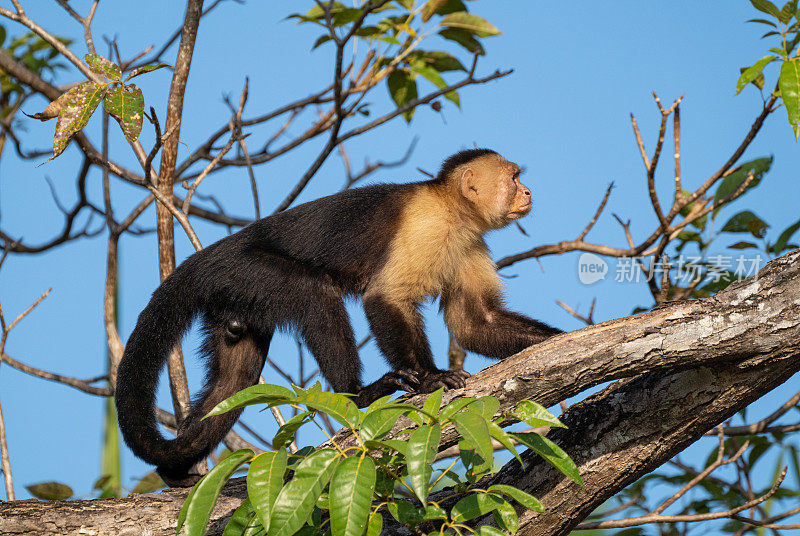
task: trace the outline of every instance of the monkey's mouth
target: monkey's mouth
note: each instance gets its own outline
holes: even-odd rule
[[[525,205],[520,206],[515,208],[509,213],[509,217],[513,219],[517,219],[522,217],[526,215],[531,211],[532,207],[532,203],[529,202]]]

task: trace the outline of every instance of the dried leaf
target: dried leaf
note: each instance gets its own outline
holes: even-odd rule
[[[44,500],[62,500],[69,499],[73,494],[73,490],[68,486],[64,484],[56,482],[46,482],[25,486],[25,488],[36,498]]]
[[[64,150],[71,139],[76,134],[87,124],[89,119],[107,91],[105,86],[98,85],[93,82],[84,82],[72,88],[64,95],[57,100],[61,102],[61,108],[59,113],[55,131],[53,156],[48,161],[60,155]]]
[[[136,85],[130,84],[126,85],[110,88],[105,96],[104,103],[104,109],[118,121],[128,142],[135,142],[138,138],[142,129],[143,120],[144,102],[142,92]]]
[[[67,97],[67,93],[64,93],[57,99],[53,101],[41,112],[32,115],[26,114],[29,117],[43,121],[49,120],[58,116],[63,105]]]

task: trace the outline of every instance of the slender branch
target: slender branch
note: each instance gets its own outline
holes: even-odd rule
[[[681,179],[681,165],[680,142],[680,107],[679,105],[675,107],[673,115],[674,154],[675,168],[674,176],[675,184],[675,198],[679,198],[682,190]]]
[[[202,11],[203,0],[188,0],[169,94],[165,127],[167,133],[174,129],[175,134],[164,141],[157,185],[148,187],[159,202],[157,206],[157,225],[160,275],[162,281],[174,271],[176,265],[174,247],[174,234],[171,215],[177,219],[197,250],[202,247],[185,214],[179,212],[172,204],[173,186],[173,176],[177,154],[185,91]],[[191,403],[185,367],[180,349],[176,346],[168,359],[168,370],[174,409],[179,423],[188,415]]]
[[[751,508],[767,500],[775,494],[786,475],[785,467],[779,478],[766,494],[739,506],[725,511],[700,514],[672,515],[667,516],[654,514],[623,519],[582,523],[576,526],[573,530],[585,530],[632,527],[650,523],[663,523],[694,522],[728,518],[740,512]]]
[[[724,428],[724,433],[729,436],[740,435],[750,435],[764,432],[768,430],[770,425],[786,413],[797,406],[800,401],[800,392],[798,392],[789,399],[770,415],[759,421],[748,425],[738,426],[728,426]],[[787,425],[793,432],[797,425]]]
[[[585,237],[595,224],[602,213],[609,199],[611,191],[614,187],[614,182],[612,181],[609,185],[601,202],[593,217],[578,237],[577,240],[583,240]]]
[[[204,169],[187,189],[187,193],[182,205],[182,211],[184,214],[188,214],[191,203],[191,199],[199,185],[208,174],[232,147],[233,145],[239,138],[236,133],[236,130],[233,123],[231,125],[231,136],[227,143],[220,151],[212,161],[208,163]]]
[[[86,393],[101,396],[111,396],[112,392],[111,388],[105,387],[101,388],[92,386],[89,381],[61,375],[42,370],[28,365],[14,359],[4,351],[0,355],[0,360],[14,368],[32,376],[64,384],[75,388]]]
[[[66,0],[57,0],[59,4],[63,8],[84,27],[84,39],[87,46],[87,50],[92,54],[96,53],[93,39],[91,31],[91,24],[95,14],[99,1],[100,0],[94,0],[90,9],[89,15],[83,19],[77,12],[73,10]]]
[[[8,448],[5,424],[2,412],[2,406],[0,406],[0,466],[3,472],[7,501],[14,501],[15,497],[9,451]]]

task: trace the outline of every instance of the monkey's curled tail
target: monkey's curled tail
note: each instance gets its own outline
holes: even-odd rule
[[[239,351],[219,356],[221,342],[210,333],[205,346],[206,352],[218,354],[209,358],[208,383],[181,426],[175,439],[169,440],[164,438],[158,428],[156,416],[155,396],[159,375],[171,352],[190,325],[198,309],[189,266],[182,266],[162,283],[140,315],[136,326],[127,343],[124,354],[117,371],[116,404],[119,425],[124,439],[135,455],[157,466],[157,471],[167,484],[180,487],[194,484],[200,476],[189,472],[193,465],[205,457],[224,437],[234,424],[240,413],[234,411],[200,421],[218,402],[257,381],[263,361],[251,344],[242,346]],[[223,368],[219,366],[220,357],[228,360]]]

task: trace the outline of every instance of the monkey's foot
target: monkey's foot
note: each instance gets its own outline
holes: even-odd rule
[[[443,371],[428,372],[421,381],[418,392],[423,393],[429,393],[443,387],[445,390],[462,388],[466,386],[466,379],[471,375],[463,370]]]
[[[412,370],[397,370],[386,374],[376,381],[364,387],[358,392],[358,396],[354,400],[358,407],[366,407],[374,401],[398,390],[414,393],[419,392],[420,381],[417,372]]]

